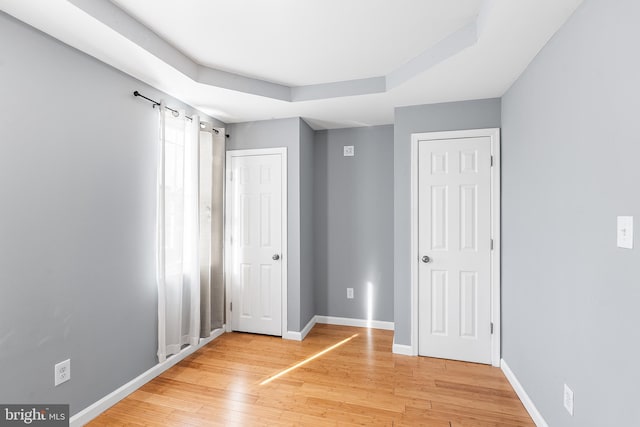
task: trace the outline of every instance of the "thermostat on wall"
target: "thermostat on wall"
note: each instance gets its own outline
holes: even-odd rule
[[[344,156],[354,156],[354,146],[344,146]]]

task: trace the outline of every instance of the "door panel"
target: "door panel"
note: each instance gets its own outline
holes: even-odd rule
[[[431,251],[446,251],[448,247],[448,221],[449,217],[448,206],[448,186],[431,186],[431,219],[430,223],[431,229]]]
[[[278,154],[234,156],[231,162],[231,192],[232,207],[231,212],[231,274],[232,330],[275,335],[281,335],[282,309],[282,265],[281,261],[282,239],[282,156]]]
[[[418,247],[420,259],[418,270],[419,328],[419,355],[486,363],[491,363],[491,174],[491,142],[489,137],[479,137],[418,142]],[[428,262],[423,262],[423,256],[428,256]]]
[[[447,301],[448,291],[448,271],[431,270],[431,319],[432,317],[431,328],[432,334],[437,335],[446,336],[448,333],[447,323],[448,317],[448,305]]]

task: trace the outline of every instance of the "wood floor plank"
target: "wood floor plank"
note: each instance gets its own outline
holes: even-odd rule
[[[465,426],[488,427],[530,427],[534,424],[499,368],[483,365],[423,357],[411,357],[392,354],[393,332],[352,327],[317,324],[303,342],[288,341],[275,337],[238,333],[225,334],[139,389],[92,421],[91,426],[231,426],[345,426],[354,425],[456,427]],[[320,352],[342,342],[339,346],[319,356]]]

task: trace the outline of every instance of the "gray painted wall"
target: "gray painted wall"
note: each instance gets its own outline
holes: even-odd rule
[[[411,325],[410,246],[410,145],[412,133],[489,128],[500,127],[501,103],[500,99],[481,100],[395,108],[394,142],[394,286],[394,307],[395,329],[394,342],[398,344],[411,345]]]
[[[157,114],[150,104],[131,95],[136,88],[154,99],[164,98],[171,106],[186,107],[156,90],[5,15],[0,12],[0,97],[3,107],[0,117],[0,338],[0,364],[2,368],[0,403],[70,403],[73,415],[157,364],[157,293],[155,281],[155,225]],[[71,358],[71,381],[53,388],[53,364]]]
[[[313,183],[314,175],[314,159],[313,155],[314,139],[314,132],[304,120],[299,119],[300,131],[300,216],[300,328],[304,328],[309,321],[314,317],[316,313],[314,287],[314,270],[313,225],[315,220],[314,207],[314,187]]]
[[[287,282],[288,290],[287,296],[288,302],[287,319],[289,331],[300,331],[301,296],[301,239],[300,235],[301,225],[300,178],[300,118],[292,118],[240,123],[227,125],[227,133],[231,136],[227,140],[227,150],[285,147],[287,148],[288,200],[287,218],[288,222],[288,244]]]
[[[638,54],[640,3],[636,0],[586,0],[567,23],[554,37],[503,99],[503,216],[503,277],[503,356],[550,426],[623,426],[640,425],[640,407],[637,401],[640,376],[637,326],[640,322],[640,257],[637,230],[634,250],[616,248],[616,215],[634,215],[637,222],[640,217],[640,200],[638,196],[640,145],[640,58]],[[562,394],[565,381],[575,392],[575,414],[572,418],[563,409]]]
[[[371,282],[373,290],[372,320],[393,321],[393,125],[364,128],[352,128],[316,132],[314,151],[314,190],[315,200],[314,241],[317,314],[322,315],[364,319],[368,317],[368,297],[367,282]],[[354,145],[355,157],[343,157],[344,145]],[[347,299],[346,287],[354,287],[354,299]]]

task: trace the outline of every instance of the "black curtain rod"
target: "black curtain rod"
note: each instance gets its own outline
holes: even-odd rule
[[[160,106],[162,105],[158,102],[154,100],[143,95],[136,90],[136,91],[132,92],[135,97],[140,97],[152,103],[154,109],[156,106]],[[179,111],[171,108],[167,106],[165,106],[165,108],[173,113],[173,115],[177,117],[179,115]],[[219,130],[212,128],[213,132],[214,132],[219,135]],[[185,114],[185,118],[191,121],[193,121],[192,117],[186,116]]]

